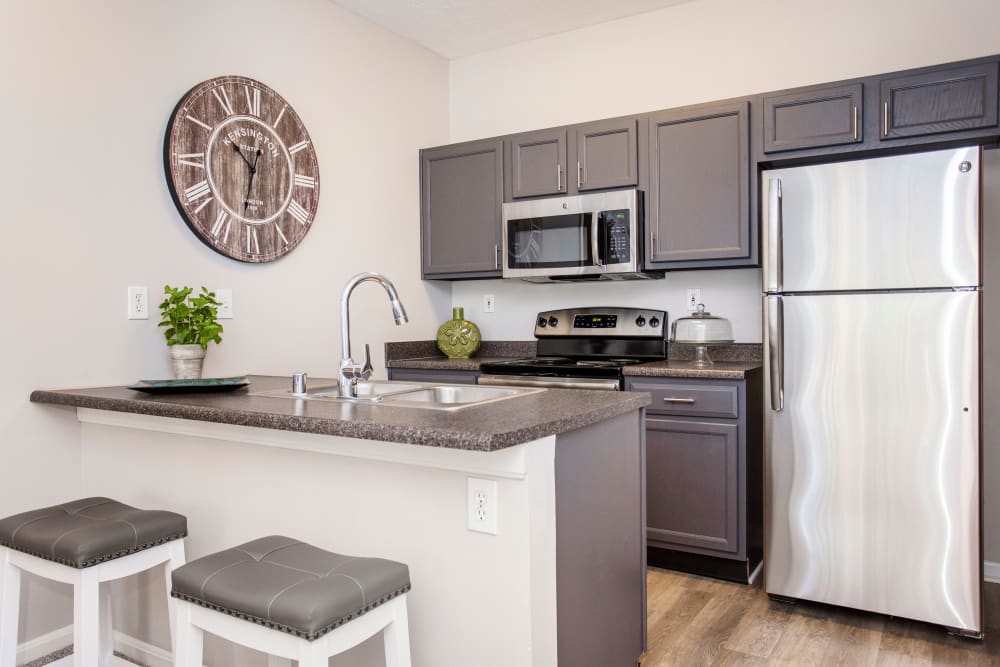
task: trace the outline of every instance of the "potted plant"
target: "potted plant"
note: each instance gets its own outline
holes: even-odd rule
[[[200,295],[192,296],[193,288],[189,287],[174,288],[165,284],[164,291],[166,298],[159,306],[162,318],[158,326],[167,327],[164,333],[170,353],[175,377],[179,379],[196,379],[201,377],[203,360],[210,340],[221,344],[223,328],[218,322],[218,308],[221,304],[216,300],[214,292],[210,292],[202,285]]]

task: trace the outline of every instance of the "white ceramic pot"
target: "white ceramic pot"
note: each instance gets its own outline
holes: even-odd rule
[[[197,344],[168,346],[170,353],[174,375],[178,379],[201,379],[202,368],[206,350]]]

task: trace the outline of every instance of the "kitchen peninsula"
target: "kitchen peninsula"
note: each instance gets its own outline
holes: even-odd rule
[[[83,493],[107,495],[138,506],[161,507],[184,513],[190,521],[189,559],[263,535],[285,534],[343,553],[384,557],[408,563],[413,583],[409,613],[413,658],[416,665],[588,665],[635,664],[645,645],[644,445],[641,414],[650,397],[645,394],[554,389],[460,409],[440,410],[338,401],[308,400],[278,395],[290,385],[287,377],[250,376],[250,388],[230,393],[150,396],[122,387],[32,392],[31,401],[75,408],[81,425]],[[496,535],[468,530],[470,478],[495,483]]]

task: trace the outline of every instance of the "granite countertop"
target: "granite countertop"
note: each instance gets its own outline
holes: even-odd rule
[[[435,341],[414,341],[410,342],[386,342],[385,347],[386,368],[464,371],[479,372],[480,364],[534,356],[536,352],[536,341],[483,341],[479,350],[475,356],[465,359],[450,359],[442,354],[438,349]]]
[[[757,361],[738,362],[732,361],[716,361],[713,366],[701,368],[693,366],[690,361],[678,360],[665,360],[624,367],[623,372],[627,377],[692,378],[703,379],[744,379],[748,372],[761,367],[761,362]]]
[[[32,402],[272,429],[479,451],[494,451],[543,437],[570,431],[639,409],[649,404],[649,394],[639,393],[558,389],[450,411],[433,410],[385,405],[261,396],[257,392],[288,389],[290,377],[249,376],[250,387],[231,392],[160,395],[150,395],[119,386],[95,388],[33,391],[30,397]],[[334,380],[311,379],[311,385],[335,384]]]

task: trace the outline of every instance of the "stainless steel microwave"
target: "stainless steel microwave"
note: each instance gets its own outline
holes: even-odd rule
[[[504,278],[517,278],[536,282],[614,279],[661,278],[663,273],[644,273],[640,271],[642,249],[640,237],[643,192],[633,189],[507,203],[503,205],[502,253]]]

